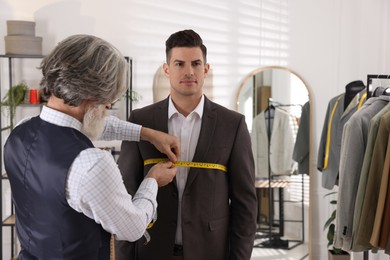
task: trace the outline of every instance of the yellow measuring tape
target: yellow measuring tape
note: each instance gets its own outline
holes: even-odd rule
[[[364,102],[365,101],[367,96],[367,92],[366,92],[364,94],[363,92],[362,98],[361,96],[358,106],[357,110],[358,109],[359,110],[362,106]]]
[[[172,164],[176,166],[189,167],[200,168],[213,169],[220,170],[226,172],[227,172],[227,167],[224,165],[212,163],[196,162],[178,161]],[[165,162],[169,160],[165,158],[154,158],[152,159],[148,159],[144,161],[144,165],[156,164],[161,162]]]
[[[342,96],[341,96],[339,97],[338,97],[332,109],[330,117],[328,124],[327,134],[327,138],[326,142],[324,164],[323,169],[325,169],[328,167],[329,155],[330,146],[331,132],[333,118],[340,99],[341,99]]]

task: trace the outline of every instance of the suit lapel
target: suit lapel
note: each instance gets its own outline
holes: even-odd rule
[[[152,127],[156,130],[162,131],[163,132],[168,133],[168,111],[169,97],[165,99],[157,104],[157,109],[154,110],[154,116],[153,120],[154,126]]]
[[[202,124],[198,141],[197,145],[193,159],[194,162],[207,162],[206,155],[210,148],[211,144],[210,140],[212,140],[214,135],[217,120],[216,119],[217,115],[215,111],[215,107],[214,107],[212,102],[205,97],[204,109],[202,119]],[[186,189],[190,186],[199,173],[200,169],[194,168],[190,168],[189,173],[186,184]]]

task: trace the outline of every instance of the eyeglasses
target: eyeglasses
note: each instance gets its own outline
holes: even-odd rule
[[[112,108],[115,104],[116,103],[122,98],[120,97],[116,99],[112,102],[111,101],[111,106]]]

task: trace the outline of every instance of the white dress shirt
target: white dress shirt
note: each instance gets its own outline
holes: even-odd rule
[[[123,240],[134,241],[138,239],[143,235],[148,224],[151,220],[156,211],[157,205],[156,198],[158,187],[156,180],[152,178],[145,178],[134,197],[128,194],[123,183],[122,177],[115,161],[111,153],[102,150],[98,148],[89,148],[81,152],[75,159],[70,167],[65,189],[68,203],[75,210],[84,214],[94,220],[104,228],[108,232],[115,235],[118,240]],[[124,121],[112,116],[108,116],[102,138],[104,140],[118,140],[139,141],[142,126],[134,124]],[[63,113],[44,106],[40,115],[41,119],[53,124],[64,127],[70,127],[80,131],[82,125],[79,121],[72,117]]]
[[[198,141],[201,127],[201,121],[203,113],[204,103],[204,96],[203,96],[195,109],[186,117],[178,112],[170,98],[169,97],[168,118],[168,133],[179,138],[181,147],[180,161],[192,161]],[[178,214],[178,218],[175,243],[176,244],[182,245],[181,210],[181,206],[182,198],[188,175],[189,169],[188,167],[178,167],[176,177],[176,181],[179,197]]]

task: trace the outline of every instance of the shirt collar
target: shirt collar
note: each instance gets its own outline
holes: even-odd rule
[[[196,107],[190,114],[194,113],[198,114],[199,118],[202,118],[204,107],[204,96],[203,94],[200,101]],[[169,96],[168,116],[169,120],[173,115],[177,114],[180,114],[177,110],[172,101],[171,96]]]
[[[64,127],[70,127],[80,131],[82,126],[82,123],[73,117],[62,112],[53,109],[46,106],[43,106],[40,114],[40,118],[43,120],[56,125]]]

